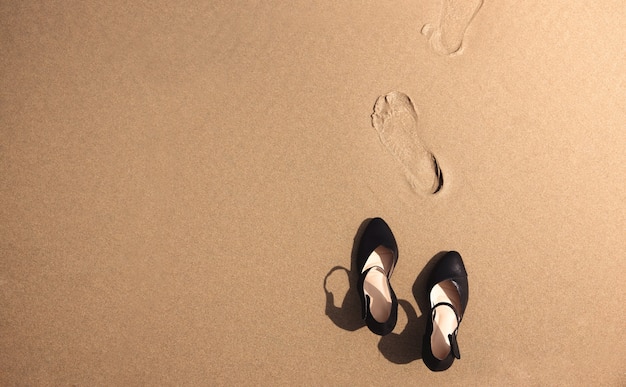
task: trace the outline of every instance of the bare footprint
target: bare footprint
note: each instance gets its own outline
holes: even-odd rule
[[[441,14],[437,25],[425,24],[421,30],[422,34],[428,37],[431,46],[434,51],[442,55],[452,55],[460,53],[467,28],[483,4],[483,0],[442,0]]]
[[[435,157],[424,145],[417,134],[417,126],[418,116],[413,104],[406,94],[395,91],[377,98],[372,116],[372,124],[378,133],[382,143],[401,165],[409,183],[415,191],[428,194],[433,194],[439,191],[443,185],[443,176]]]

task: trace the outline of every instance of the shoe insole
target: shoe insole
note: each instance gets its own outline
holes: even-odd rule
[[[446,359],[451,349],[448,335],[453,334],[458,326],[457,317],[453,309],[446,305],[439,305],[433,312],[433,331],[431,337],[431,350],[433,355],[440,360]],[[439,303],[444,302],[452,304],[456,310],[460,312],[460,296],[456,287],[450,280],[446,280],[439,283],[432,288],[430,296],[431,307]]]
[[[392,251],[382,246],[378,246],[369,256],[365,264],[362,272],[373,267],[366,276],[364,282],[364,293],[368,295],[370,299],[370,313],[375,320],[381,323],[387,321],[390,315],[391,311],[392,302],[387,275],[393,268],[393,263],[394,259]]]

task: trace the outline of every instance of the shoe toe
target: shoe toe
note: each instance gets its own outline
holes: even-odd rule
[[[390,228],[384,220],[378,217],[370,220],[365,229],[360,239],[357,254],[357,270],[361,271],[367,259],[376,248],[382,245],[392,250],[397,260],[397,244]]]

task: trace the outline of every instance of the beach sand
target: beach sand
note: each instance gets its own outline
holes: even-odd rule
[[[582,2],[486,1],[482,4],[431,1],[371,2],[149,2],[2,2],[0,14],[0,384],[7,385],[509,385],[625,385],[626,166],[626,9],[621,1]],[[430,372],[419,358],[425,313],[416,300],[433,257],[447,249],[461,252],[469,275],[469,303],[458,336],[462,358],[442,374]],[[364,219],[382,216],[396,235],[400,257],[391,281],[400,303],[398,323],[392,334],[379,338],[363,326],[350,271],[354,239]],[[388,95],[406,97],[415,113],[402,113],[387,133],[372,122],[376,101]],[[435,157],[444,182],[434,195],[426,163],[412,164],[430,153]]]

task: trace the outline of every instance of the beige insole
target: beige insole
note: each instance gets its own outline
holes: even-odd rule
[[[382,246],[378,246],[369,256],[363,268],[362,273],[368,269],[373,267],[366,276],[364,282],[364,293],[370,297],[370,313],[375,320],[381,323],[387,321],[391,312],[392,301],[387,276],[393,269],[393,263],[394,259],[392,251]]]
[[[441,360],[445,359],[448,355],[450,351],[450,344],[448,335],[453,333],[458,326],[457,318],[453,309],[445,305],[439,305],[434,312],[435,316],[433,322],[433,332],[431,336],[431,349],[434,356]],[[432,288],[430,296],[431,307],[439,303],[444,302],[452,304],[458,312],[460,309],[460,296],[456,287],[450,280],[446,280],[439,283]]]

